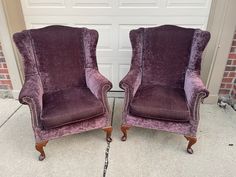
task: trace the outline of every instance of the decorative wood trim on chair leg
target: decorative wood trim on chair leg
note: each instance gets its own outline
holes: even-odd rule
[[[43,141],[39,143],[36,143],[35,147],[37,151],[41,152],[40,153],[39,160],[40,161],[44,160],[46,156],[44,150],[44,148],[48,142],[49,141]]]
[[[184,136],[187,140],[188,141],[189,141],[187,148],[187,152],[190,154],[194,154],[192,153],[194,152],[192,148],[191,149],[192,145],[193,145],[197,142],[197,138],[195,137]]]
[[[106,127],[102,129],[106,132],[106,140],[107,142],[111,142],[112,140],[111,136],[113,128],[110,126],[111,127]]]
[[[121,138],[122,141],[126,141],[127,139],[127,130],[129,130],[130,126],[123,124],[121,126],[121,131],[123,132],[123,136]]]

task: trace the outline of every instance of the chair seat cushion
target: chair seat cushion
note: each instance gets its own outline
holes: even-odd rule
[[[99,116],[105,113],[105,110],[101,101],[98,100],[88,88],[82,87],[84,88],[72,88],[52,93],[48,93],[43,95],[43,111],[41,119],[44,128],[47,129],[58,127],[69,124],[85,120]]]
[[[160,120],[166,121],[181,122],[188,122],[190,118],[190,112],[187,105],[185,95],[184,89],[173,88],[157,85],[153,86],[149,86],[143,87],[141,86],[137,91],[130,105],[130,114],[141,117]]]

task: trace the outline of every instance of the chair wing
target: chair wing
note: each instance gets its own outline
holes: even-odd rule
[[[206,31],[203,31],[199,29],[196,29],[194,33],[192,43],[190,57],[188,68],[185,75],[185,81],[184,88],[188,104],[191,111],[192,117],[197,120],[199,116],[197,114],[198,107],[197,106],[202,99],[206,98],[209,94],[209,92],[204,85],[200,77],[202,54],[207,44],[210,39],[210,33]]]

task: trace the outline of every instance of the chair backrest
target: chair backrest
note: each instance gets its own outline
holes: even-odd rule
[[[62,26],[54,25],[43,28],[27,30],[23,31],[24,32],[14,34],[13,38],[19,50],[23,57],[24,68],[26,77],[33,74],[39,74],[42,82],[45,93],[49,92],[53,92],[58,90],[62,90],[71,87],[86,86],[85,71],[86,58],[85,45],[85,34],[88,29],[84,28],[77,28]],[[94,37],[97,44],[98,35],[95,35]]]
[[[133,60],[141,60],[142,80],[141,85],[156,85],[154,84],[164,85],[176,88],[183,88],[184,84],[185,74],[186,71],[189,66],[191,51],[196,30],[189,28],[184,28],[172,25],[166,25],[162,26],[149,28],[139,28],[141,29],[131,31],[130,36],[131,41],[133,50],[138,50],[134,48],[139,44],[139,48],[138,48],[141,58],[133,57]],[[138,41],[131,38],[139,38]],[[132,63],[137,63],[137,61],[132,61]],[[204,43],[203,51],[206,44]],[[142,46],[142,50],[141,52],[140,46]],[[209,37],[207,41],[208,43]],[[200,57],[201,59],[201,52]],[[134,51],[133,54],[134,57]]]

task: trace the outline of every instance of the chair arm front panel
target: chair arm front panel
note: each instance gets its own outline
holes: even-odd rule
[[[106,95],[108,91],[112,88],[112,83],[101,74],[97,69],[91,68],[86,68],[86,83],[91,92],[95,95],[97,99],[101,100],[104,106],[106,107],[107,111],[109,111],[109,107],[107,101],[107,97]]]
[[[134,96],[139,87],[141,83],[141,71],[138,69],[131,69],[125,77],[121,80],[119,84],[121,89],[122,88],[125,92],[125,104],[124,111],[126,111],[128,110],[128,106],[130,103],[130,102]]]
[[[22,88],[20,93],[19,98],[20,103],[25,104],[27,104],[30,108],[30,109],[32,116],[32,121],[33,127],[40,127],[41,125],[40,120],[39,122],[42,111],[43,103],[43,88],[39,75],[32,75],[30,76],[26,76],[25,78],[25,82]]]
[[[197,71],[195,71],[187,70],[185,77],[185,81],[184,88],[187,100],[187,102],[193,117],[194,117],[194,111],[195,113],[197,108],[198,102],[199,102],[205,98],[208,97],[209,93],[209,92],[204,85]],[[193,118],[196,119],[196,118],[197,117]]]

